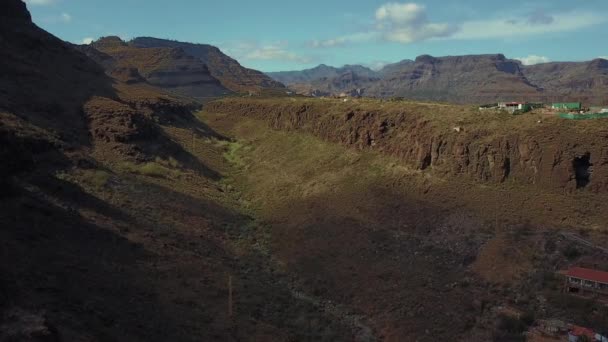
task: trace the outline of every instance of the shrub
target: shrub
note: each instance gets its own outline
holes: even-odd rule
[[[101,188],[105,186],[110,178],[110,174],[108,172],[101,170],[84,170],[82,176],[85,183],[89,184],[96,188]]]
[[[525,337],[523,333],[527,330],[529,326],[533,324],[534,320],[534,316],[530,313],[526,313],[520,318],[518,318],[503,314],[499,316],[498,323],[493,335],[495,341],[525,341]]]
[[[146,176],[160,178],[174,178],[179,177],[180,173],[178,170],[171,169],[160,164],[156,162],[149,162],[141,164],[137,164],[129,162],[126,162],[121,164],[122,169],[127,172],[134,173]]]
[[[573,260],[581,256],[582,254],[581,252],[575,245],[571,244],[564,249],[563,254],[567,259],[572,260]]]

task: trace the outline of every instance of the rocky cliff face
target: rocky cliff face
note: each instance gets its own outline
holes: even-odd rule
[[[359,75],[359,77],[372,78],[378,76],[377,73],[370,69],[359,65],[346,65],[340,68],[336,68],[322,64],[314,68],[297,71],[292,71],[272,72],[266,73],[274,79],[288,85],[297,84],[310,83],[321,80],[330,80],[347,73]]]
[[[411,167],[421,170],[430,170],[446,177],[465,177],[482,182],[503,182],[511,180],[547,191],[574,191],[580,189],[602,193],[608,192],[608,130],[598,127],[592,122],[567,122],[551,119],[541,125],[529,120],[524,123],[512,122],[513,126],[500,127],[491,122],[465,127],[452,127],[444,123],[440,125],[425,114],[429,109],[421,109],[411,105],[396,105],[383,110],[354,105],[332,104],[327,101],[309,101],[302,103],[285,102],[281,104],[265,101],[225,100],[211,103],[206,109],[211,112],[248,116],[267,121],[273,128],[285,130],[298,130],[310,133],[331,141],[361,149],[372,149],[398,158]],[[455,118],[449,122],[457,126],[462,119]],[[497,127],[489,130],[486,126]]]
[[[191,101],[164,93],[143,80],[136,70],[124,70],[125,78],[116,77],[115,73],[105,72],[104,67],[112,66],[117,62],[107,55],[99,52],[87,51],[83,53],[70,44],[62,41],[34,25],[23,2],[19,0],[11,0],[2,2],[0,29],[0,72],[3,76],[0,80],[0,139],[4,142],[0,152],[3,160],[11,161],[0,167],[0,176],[6,180],[21,172],[34,169],[45,170],[77,163],[79,158],[89,153],[92,148],[104,146],[118,157],[140,159],[153,158],[155,153],[172,145],[159,131],[155,123],[187,117],[196,105]],[[111,44],[121,43],[115,40]],[[95,56],[93,60],[87,54]],[[153,144],[156,151],[150,149]]]
[[[272,79],[259,71],[243,67],[235,60],[226,55],[216,47],[211,45],[187,43],[148,37],[138,37],[129,42],[129,46],[140,48],[178,48],[183,50],[186,54],[195,58],[207,65],[212,76],[218,79],[224,87],[236,92],[255,91],[259,91],[267,89],[284,89],[284,85]]]
[[[378,83],[373,85],[367,90],[368,94],[385,97],[401,96],[416,99],[458,102],[490,102],[494,100],[520,99],[533,97],[539,95],[539,89],[528,82],[516,61],[506,59],[504,55],[482,55],[443,57],[438,58],[426,55],[419,56],[414,63],[406,65],[396,73],[387,75]]]
[[[202,100],[210,97],[221,96],[229,92],[217,79],[213,77],[205,64],[198,59],[189,55],[183,50],[179,48],[139,48],[128,44],[117,37],[105,37],[91,44],[87,51],[91,57],[99,59],[99,53],[92,52],[91,48],[98,50],[102,54],[111,57],[112,61],[103,61],[102,63],[114,76],[121,77],[132,82],[137,79],[137,72],[150,84],[178,94]]]
[[[588,104],[603,105],[608,103],[608,61],[603,59],[594,59],[596,60],[585,62],[557,62],[534,65],[524,67],[524,72],[529,80],[536,84],[542,85],[546,93],[559,101],[563,100],[578,101]]]

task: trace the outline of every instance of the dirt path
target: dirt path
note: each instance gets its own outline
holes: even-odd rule
[[[596,249],[606,254],[608,254],[608,248],[603,247],[583,238],[576,234],[568,232],[561,232],[560,235],[566,239],[582,245],[588,247]]]

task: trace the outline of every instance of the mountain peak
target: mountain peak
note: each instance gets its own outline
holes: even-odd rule
[[[31,22],[31,17],[30,13],[27,8],[26,4],[21,0],[3,0],[0,4],[0,17],[3,18],[2,21],[8,20],[13,21],[22,21]]]
[[[139,37],[132,40],[127,45],[139,48],[178,48],[188,55],[198,59],[206,64],[213,77],[217,78],[225,87],[233,91],[239,92],[246,91],[258,91],[266,89],[284,89],[284,85],[280,84],[261,72],[241,66],[237,61],[223,53],[220,49],[214,46],[206,44],[191,43],[151,37]]]
[[[116,36],[105,36],[107,37],[102,37],[96,41],[91,44],[95,47],[101,47],[105,48],[112,47],[125,46],[127,45],[125,41],[123,41],[120,37]]]
[[[597,70],[599,69],[604,70],[608,69],[608,60],[600,58],[598,58],[591,61],[588,68],[591,70]]]
[[[430,55],[428,55],[424,54],[426,55],[421,55],[417,57],[416,56],[415,62],[418,63],[432,63],[436,61],[437,59],[434,57]]]

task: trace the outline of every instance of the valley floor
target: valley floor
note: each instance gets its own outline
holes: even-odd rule
[[[263,121],[204,111],[196,128],[176,124],[163,126],[166,135],[178,144],[189,157],[185,163],[169,157],[144,164],[134,164],[114,159],[110,152],[97,147],[91,152],[98,165],[60,172],[51,178],[35,174],[22,182],[17,195],[0,208],[1,235],[0,297],[5,316],[2,329],[12,329],[32,317],[41,331],[56,332],[66,341],[122,340],[127,341],[414,341],[452,340],[475,341],[519,339],[532,318],[558,318],[589,326],[605,325],[606,308],[594,301],[574,301],[560,292],[561,282],[553,272],[574,262],[608,264],[608,256],[565,239],[559,232],[569,230],[605,246],[608,236],[601,225],[608,217],[599,195],[540,193],[514,183],[479,185],[405,167],[398,160],[370,151],[357,151],[302,133],[271,130]],[[518,319],[504,312],[519,312]]]

